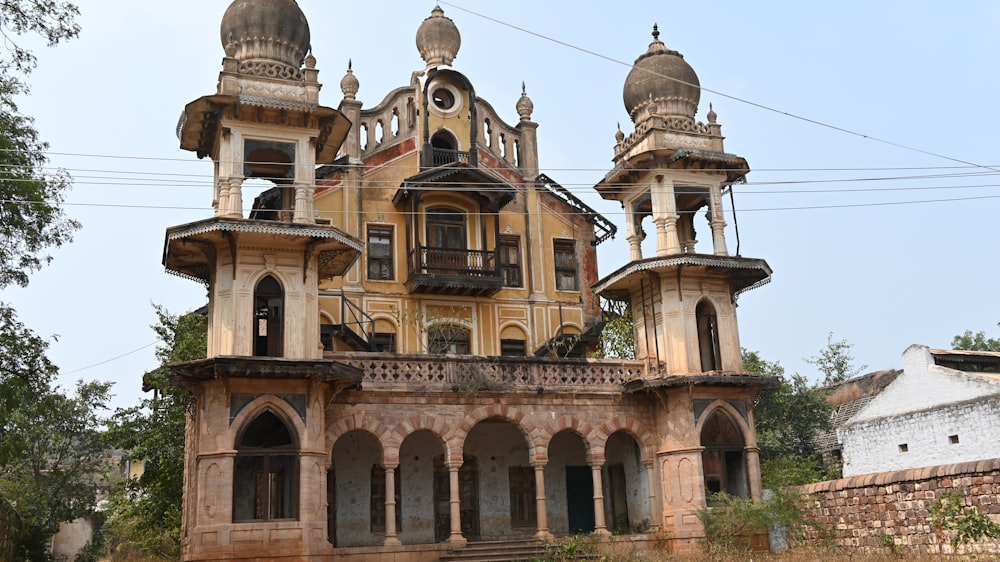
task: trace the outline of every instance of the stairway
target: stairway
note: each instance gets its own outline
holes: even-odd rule
[[[441,556],[440,562],[526,562],[534,560],[545,560],[546,550],[545,543],[538,540],[511,540],[509,541],[492,541],[470,542],[467,546]]]

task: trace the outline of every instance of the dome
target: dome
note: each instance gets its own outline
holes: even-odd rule
[[[416,34],[416,45],[421,56],[428,66],[443,64],[450,65],[458,53],[461,43],[461,38],[458,28],[450,18],[444,16],[444,12],[439,6],[435,6],[431,15],[422,22]]]
[[[224,14],[221,25],[221,39],[223,46],[232,57],[241,62],[241,72],[245,63],[279,63],[278,66],[287,66],[297,70],[301,68],[303,60],[310,47],[310,34],[308,22],[295,0],[234,0]],[[278,72],[277,77],[286,77],[283,72]]]
[[[662,115],[681,116],[693,119],[700,99],[700,82],[695,72],[679,52],[668,49],[659,39],[658,27],[653,25],[653,41],[646,52],[637,58],[631,71],[625,81],[623,96],[625,107],[634,121],[640,106],[647,102],[654,101],[657,107],[655,112]]]
[[[516,104],[516,110],[521,120],[529,121],[535,106],[526,93],[526,86],[524,82],[522,82],[522,93]]]

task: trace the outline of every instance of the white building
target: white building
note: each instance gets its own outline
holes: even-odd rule
[[[880,472],[973,461],[1000,457],[1000,443],[990,429],[1000,425],[1000,353],[951,350],[936,350],[920,345],[912,345],[903,354],[904,371],[836,432],[843,447],[843,476]]]

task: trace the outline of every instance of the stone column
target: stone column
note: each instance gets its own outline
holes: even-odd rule
[[[750,494],[753,500],[757,502],[761,501],[761,474],[759,460],[759,449],[756,447],[749,446],[745,448],[745,455],[748,483],[749,481]]]
[[[641,243],[644,237],[640,234],[631,234],[625,238],[628,242],[630,247],[630,261],[637,261],[642,259],[642,254]]]
[[[654,530],[661,528],[661,517],[654,517],[655,514],[663,510],[658,510],[657,501],[658,496],[655,483],[655,477],[654,470],[655,466],[653,460],[649,460],[643,461],[643,465],[646,470],[647,476],[647,483],[649,498],[649,516],[651,529]]]
[[[600,535],[609,535],[611,534],[606,527],[602,475],[602,463],[591,464],[593,478],[594,500],[595,529],[594,533]]]
[[[724,218],[723,209],[721,201],[721,192],[719,188],[714,188],[709,199],[711,218],[709,222],[712,231],[714,251],[715,255],[725,256],[728,255],[724,231],[726,224]]]
[[[537,531],[534,538],[544,541],[552,540],[553,536],[549,530],[547,520],[547,508],[545,492],[544,475],[545,462],[533,464],[535,473],[536,495],[536,507]]]
[[[242,189],[243,177],[230,177],[228,181],[229,185],[228,194],[224,215],[233,218],[243,218],[242,205]]]
[[[310,187],[309,185],[301,182],[295,182],[294,187],[295,197],[294,204],[293,222],[303,224],[310,224],[314,223],[313,208],[313,199]]]
[[[387,546],[401,544],[397,537],[396,520],[395,479],[395,474],[396,466],[385,465],[385,472],[386,498],[386,515],[385,535],[383,544]]]
[[[450,516],[451,532],[447,542],[454,547],[461,547],[467,545],[467,539],[462,535],[461,528],[461,519],[459,481],[459,474],[460,466],[453,463],[449,468],[450,490]]]

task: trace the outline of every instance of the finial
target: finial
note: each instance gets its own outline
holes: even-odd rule
[[[526,93],[526,85],[524,81],[522,81],[522,96],[528,95]]]
[[[306,68],[314,69],[316,65],[316,58],[313,56],[311,46],[310,46],[307,52],[307,55],[304,60]]]
[[[348,72],[352,72],[352,60],[350,57],[348,63],[348,69],[347,67]]]
[[[654,22],[652,34],[654,41],[658,41],[660,33],[659,34],[658,25]]]
[[[717,114],[715,113],[711,103],[711,101],[709,106],[710,108],[708,113],[707,116],[709,123],[714,124],[716,123],[717,119]]]
[[[622,131],[620,126],[620,122],[618,123],[617,124],[617,130],[615,134],[615,137],[618,144],[622,143],[625,137],[624,133]]]
[[[342,79],[340,85],[345,98],[346,99],[352,100],[356,99],[356,95],[360,87],[358,79],[354,76],[352,68],[352,60],[349,58],[347,71],[345,75]]]
[[[524,81],[522,81],[522,94],[516,104],[516,109],[522,121],[526,121],[530,120],[534,107],[533,103],[526,93],[526,85]]]

